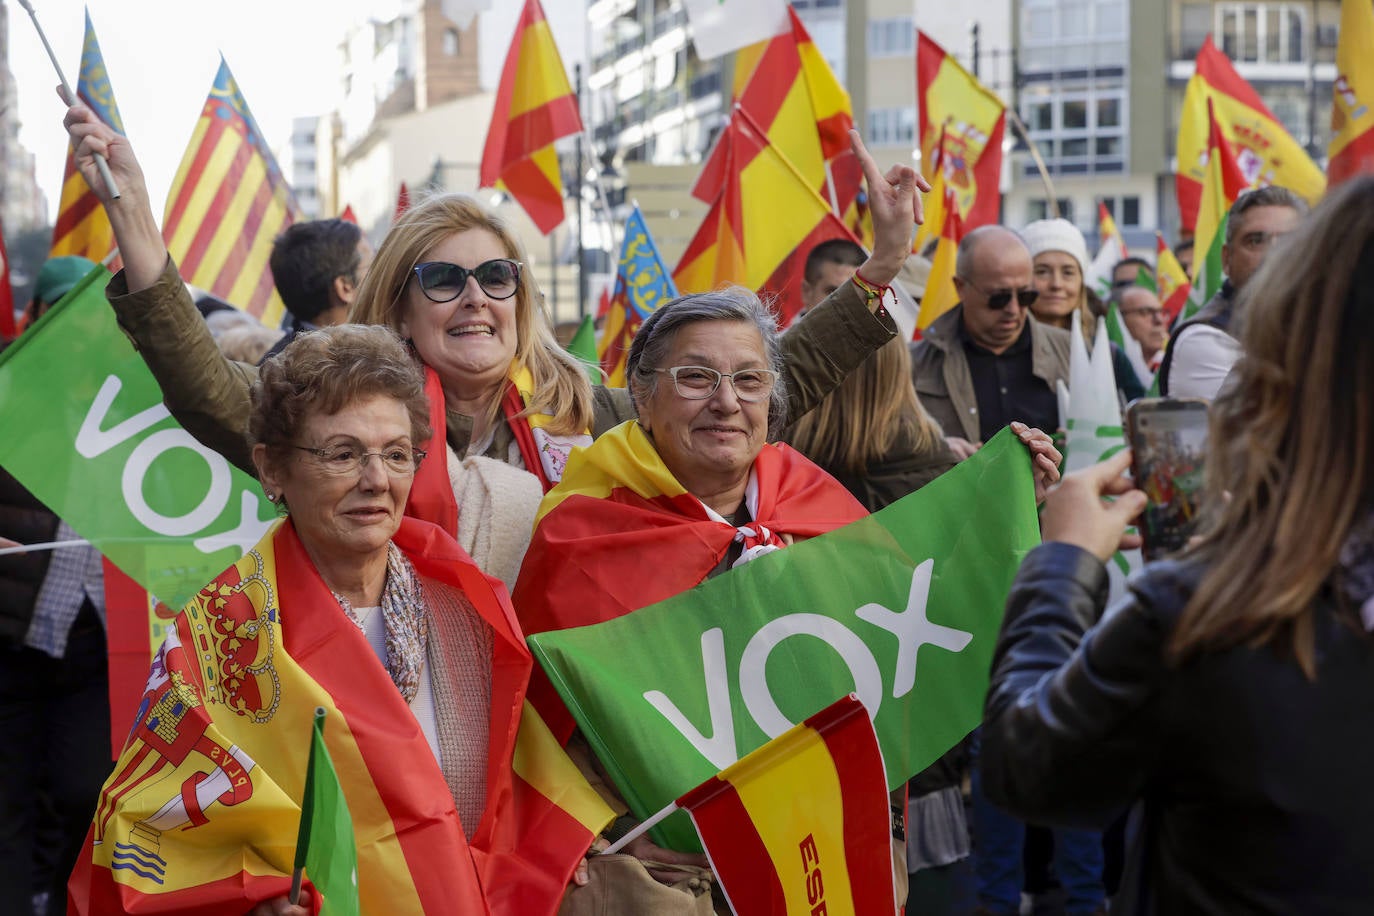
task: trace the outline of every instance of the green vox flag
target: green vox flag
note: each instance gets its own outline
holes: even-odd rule
[[[119,327],[102,291],[109,272],[98,267],[0,356],[0,447],[0,465],[140,585],[171,607],[178,606],[257,543],[276,515],[255,480],[200,444],[171,418],[157,383]]]
[[[597,385],[603,383],[596,343],[594,318],[590,315],[584,315],[581,323],[567,347],[567,351],[583,364],[593,384]]]
[[[325,710],[318,708],[315,715],[301,810],[301,816],[294,868],[305,872],[322,898],[321,916],[357,916],[360,911],[357,883],[357,856],[353,825],[344,793],[324,740]]]
[[[855,692],[873,718],[892,788],[936,760],[980,722],[994,646],[1012,577],[1025,553],[1039,541],[1030,462],[1025,447],[1006,429],[971,457],[918,492],[859,522],[767,555],[667,600],[605,623],[530,637],[534,652],[636,815],[643,818],[847,693]],[[654,835],[659,844],[679,849],[700,849],[689,821],[679,813],[663,822]],[[626,575],[652,575],[652,561],[643,569]]]

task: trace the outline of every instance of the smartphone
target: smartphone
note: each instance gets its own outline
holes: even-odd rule
[[[1201,399],[1146,398],[1134,401],[1128,406],[1126,416],[1127,432],[1133,453],[1133,473],[1136,486],[1146,493],[1148,502],[1138,524],[1144,542],[1143,555],[1148,562],[1183,548],[1194,532],[1200,503],[1208,429],[1208,403]]]

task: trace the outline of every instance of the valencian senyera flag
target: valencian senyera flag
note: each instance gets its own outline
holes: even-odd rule
[[[727,148],[724,185],[672,273],[677,288],[684,293],[706,292],[732,282],[758,291],[761,296],[769,297],[782,325],[788,324],[801,313],[805,257],[815,245],[834,238],[858,241],[807,179],[772,143],[746,110],[736,107],[719,142]]]
[[[658,603],[588,626],[545,632],[529,637],[537,658],[634,813],[645,819],[679,796],[847,693],[856,693],[875,722],[891,789],[929,765],[978,724],[1006,594],[1021,559],[1039,540],[1030,463],[1024,446],[1006,429],[975,454],[916,493],[862,520],[758,558]],[[655,828],[656,843],[678,849],[699,849],[695,832],[677,813]],[[559,513],[585,513],[590,538],[602,500],[569,496],[543,515],[542,526]],[[638,561],[625,564],[625,577],[650,576],[671,557],[657,556],[650,541]],[[583,601],[573,592],[559,600]]]
[[[1334,84],[1331,120],[1332,136],[1328,149],[1328,179],[1334,185],[1356,175],[1374,173],[1374,56],[1374,5],[1363,0],[1343,0],[1336,58],[1337,74]]]
[[[678,295],[671,275],[664,264],[637,204],[626,221],[619,262],[603,331],[597,348],[601,367],[606,374],[606,385],[620,388],[626,385],[625,368],[630,346],[639,328],[649,315],[662,304]]]
[[[735,914],[825,914],[829,916],[875,916],[896,913],[890,846],[890,817],[882,757],[871,722],[862,703],[851,694],[816,713],[677,800],[692,818],[723,890]]]
[[[1323,173],[1263,102],[1253,87],[1237,73],[1231,62],[1208,37],[1197,55],[1194,73],[1186,88],[1178,129],[1176,186],[1182,227],[1190,231],[1198,220],[1209,145],[1209,105],[1228,142],[1232,145],[1247,187],[1278,185],[1287,187],[1313,204],[1323,195],[1326,182]]]
[[[183,279],[256,317],[272,328],[279,324],[284,309],[274,286],[268,261],[274,239],[303,215],[226,62],[222,61],[183,158],[169,190],[163,224],[163,236]]]
[[[105,211],[76,166],[73,151],[68,149],[62,189],[49,257],[64,255],[80,255],[97,262],[102,261],[115,247],[113,231]],[[85,31],[79,75],[76,91],[82,103],[93,111],[101,121],[120,134],[124,134],[124,127],[88,9],[85,18]]]
[[[542,233],[548,234],[565,220],[563,192],[555,140],[584,130],[576,101],[552,33],[538,0],[525,0],[504,64],[480,166],[480,185],[505,190],[519,203]]]
[[[967,71],[928,35],[918,30],[917,65],[918,133],[923,162],[934,162],[936,147],[944,130],[942,159],[948,184],[954,189],[965,229],[998,222],[1001,195],[999,187],[1006,120],[1005,104]]]
[[[186,604],[153,662],[132,732],[100,795],[91,828],[69,887],[71,913],[122,912],[245,913],[257,902],[284,896],[289,890],[306,780],[310,733],[317,707],[327,712],[331,725],[324,738],[352,817],[360,911],[368,913],[447,913],[552,916],[575,866],[611,814],[522,698],[530,661],[503,590],[494,587],[448,535],[429,523],[406,517],[393,539],[424,583],[426,600],[446,610],[429,616],[429,649],[449,652],[475,624],[489,633],[492,647],[486,722],[486,802],[476,823],[462,824],[444,771],[391,677],[359,627],[347,621],[290,524],[282,523]],[[457,684],[435,689],[436,705]],[[431,678],[442,679],[443,666],[431,666]]]
[[[0,464],[144,589],[176,608],[257,542],[276,515],[257,481],[197,441],[170,416],[158,384],[119,327],[102,291],[110,273],[97,267],[0,356],[0,428],[26,431],[23,436],[0,436]]]

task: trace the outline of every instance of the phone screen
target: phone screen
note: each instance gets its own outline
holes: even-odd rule
[[[1202,401],[1143,401],[1131,406],[1131,434],[1136,485],[1147,495],[1148,503],[1140,519],[1145,559],[1151,560],[1185,547],[1196,525],[1202,486],[1207,438],[1207,407]]]

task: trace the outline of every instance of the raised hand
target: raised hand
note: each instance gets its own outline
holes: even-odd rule
[[[914,225],[924,221],[924,211],[921,193],[930,191],[930,185],[913,167],[900,164],[894,165],[884,174],[866,148],[857,130],[850,130],[851,148],[860,163],[867,183],[869,206],[874,228],[874,246],[872,255],[860,269],[863,278],[872,283],[887,285],[897,274],[910,252]]]

